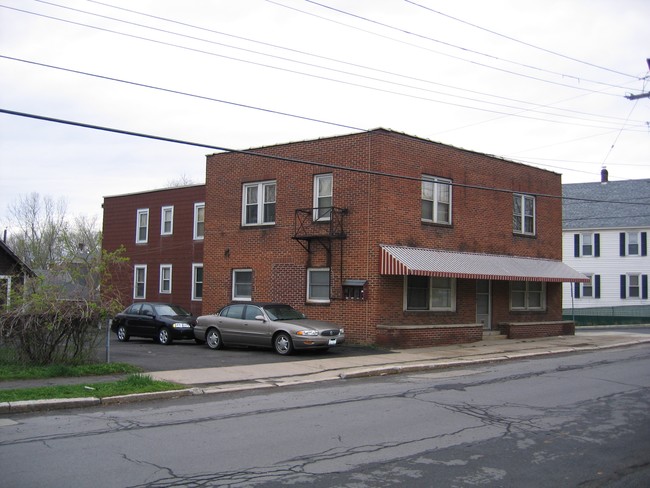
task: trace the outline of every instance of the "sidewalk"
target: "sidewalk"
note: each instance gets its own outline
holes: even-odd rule
[[[148,373],[152,378],[186,385],[186,389],[168,392],[128,395],[119,397],[29,401],[22,402],[0,403],[0,414],[123,403],[165,398],[288,386],[308,383],[440,369],[559,354],[565,354],[650,343],[650,334],[618,331],[611,329],[605,332],[580,331],[574,336],[562,336],[545,338],[510,340],[506,339],[486,340],[470,344],[393,351],[387,354],[366,355],[341,358],[320,358],[307,361],[292,361],[288,357],[286,362],[240,366],[153,372]],[[62,384],[84,381],[88,383],[89,379],[61,379],[55,380],[44,380],[41,384]]]

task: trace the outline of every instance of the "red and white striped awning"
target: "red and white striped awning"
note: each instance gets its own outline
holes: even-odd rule
[[[560,261],[533,258],[458,252],[400,246],[380,245],[381,249],[380,262],[380,275],[415,275],[439,277],[448,277],[468,279],[519,281],[554,282],[589,282],[588,278]]]

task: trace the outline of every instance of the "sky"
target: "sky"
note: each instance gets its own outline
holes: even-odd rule
[[[19,113],[0,112],[0,230],[11,227],[8,208],[30,193],[66,201],[69,217],[101,218],[103,197],[167,187],[178,180],[205,183],[205,156],[218,151],[212,148],[241,149],[347,134],[381,127],[446,144],[509,159],[562,174],[562,183],[599,182],[601,168],[606,165],[611,180],[650,178],[650,98],[626,98],[650,91],[647,61],[650,56],[650,3],[646,0],[241,0],[104,0],[3,0],[0,4],[0,110]],[[206,145],[211,149],[59,123],[65,121]]]

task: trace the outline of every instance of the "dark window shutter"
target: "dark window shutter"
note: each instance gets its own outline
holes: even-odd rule
[[[620,256],[624,256],[626,255],[625,250],[625,233],[620,233],[619,240],[620,238]]]
[[[594,257],[600,257],[600,235],[601,234],[598,233],[594,234]]]
[[[574,234],[574,257],[580,257],[580,235],[578,234]]]
[[[642,298],[647,300],[648,296],[648,275],[642,275],[641,277],[642,293]]]
[[[642,232],[641,235],[641,256],[647,256],[647,232]]]
[[[599,299],[600,297],[600,275],[594,275],[594,298]]]
[[[581,295],[581,283],[575,283],[574,290],[574,297],[577,299],[579,299]]]
[[[620,298],[625,300],[626,296],[626,275],[620,275]]]

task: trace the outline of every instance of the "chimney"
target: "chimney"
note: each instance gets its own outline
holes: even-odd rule
[[[608,183],[608,172],[606,168],[604,166],[601,170],[601,184],[604,185]]]

